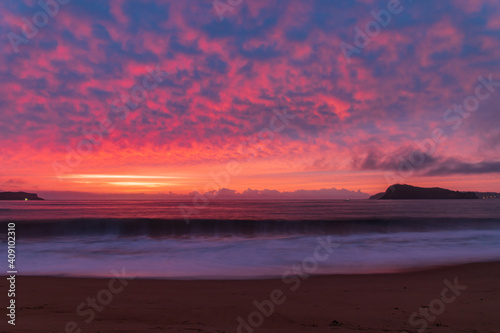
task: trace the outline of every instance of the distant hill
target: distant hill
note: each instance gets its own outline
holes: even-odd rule
[[[394,184],[389,187],[386,191],[379,199],[384,200],[390,199],[394,200],[401,199],[405,200],[412,199],[479,199],[478,195],[474,192],[464,192],[454,191],[446,189],[436,187],[432,188],[425,188],[408,185],[398,184]]]
[[[30,200],[43,200],[45,199],[39,198],[37,194],[22,192],[0,192],[0,200],[23,200],[27,199]]]
[[[500,199],[500,193],[490,192],[476,192],[476,194],[479,198],[480,199]]]
[[[378,193],[369,197],[370,200],[376,200],[382,198],[385,194],[385,192],[382,192]]]

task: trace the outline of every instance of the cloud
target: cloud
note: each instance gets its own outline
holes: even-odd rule
[[[423,173],[423,175],[430,176],[445,176],[459,174],[466,175],[479,174],[483,174],[500,173],[500,161],[485,161],[474,163],[468,163],[456,160],[457,159],[448,159],[430,168]]]
[[[128,95],[149,71],[145,68],[158,66],[170,74],[156,89],[147,92],[147,98],[124,119],[113,118],[114,130],[84,158],[79,168],[108,168],[116,172],[141,162],[152,168],[164,168],[173,172],[190,168],[195,180],[227,161],[245,159],[238,149],[242,142],[249,142],[270,126],[273,110],[284,105],[295,118],[269,142],[257,142],[251,167],[254,174],[266,174],[270,167],[281,168],[272,172],[301,174],[312,169],[332,172],[347,172],[397,170],[400,156],[408,156],[417,142],[429,138],[435,128],[445,128],[448,138],[435,155],[425,155],[425,163],[419,167],[418,175],[493,174],[497,167],[500,90],[496,91],[453,132],[443,116],[445,111],[474,93],[478,76],[493,73],[494,80],[500,80],[499,2],[494,0],[462,1],[403,1],[404,9],[348,63],[338,45],[343,42],[354,44],[355,27],[363,27],[373,18],[369,12],[383,10],[387,2],[306,0],[276,1],[245,1],[221,22],[210,0],[192,2],[148,0],[88,2],[73,0],[67,4],[16,53],[7,38],[0,54],[0,112],[0,153],[8,158],[2,167],[8,178],[22,177],[45,188],[64,186],[53,180],[52,162],[65,160],[69,148],[73,150],[108,115],[111,103]],[[36,1],[0,2],[0,32],[22,34],[23,17],[31,17],[40,9]],[[42,180],[26,177],[34,167],[45,175]],[[255,184],[248,178],[237,187],[241,190]],[[200,185],[183,184],[182,191],[187,192]],[[283,188],[284,184],[276,181],[267,188]],[[308,179],[291,183],[298,188]],[[357,189],[365,180],[355,179]],[[322,183],[318,180],[310,183],[311,187]]]
[[[9,179],[4,183],[6,184],[13,185],[17,185],[26,184],[26,181],[22,179]]]
[[[463,161],[457,158],[437,157],[424,153],[418,150],[411,150],[406,148],[389,155],[385,155],[376,150],[369,151],[363,158],[354,158],[353,166],[360,170],[376,170],[398,172],[402,165],[409,165],[409,157],[412,153],[419,162],[422,158],[422,163],[411,164],[413,169],[418,175],[425,176],[448,176],[460,174],[465,175],[475,175],[500,173],[500,161],[493,161],[469,162]]]
[[[410,155],[413,154],[418,157],[419,161],[415,167],[416,170],[424,170],[440,162],[439,159],[431,155],[424,153],[419,150],[413,150],[409,147],[404,147],[388,154],[383,153],[377,150],[371,150],[363,157],[359,158],[355,158],[353,164],[354,168],[361,170],[372,170],[393,171],[397,171],[400,165],[408,160]]]

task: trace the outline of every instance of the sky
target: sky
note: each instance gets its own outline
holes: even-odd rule
[[[500,3],[496,0],[383,0],[221,0],[211,1],[87,0],[10,0],[0,2],[0,90],[0,189],[5,191],[146,194],[209,192],[224,188],[241,193],[245,190],[324,193],[344,190],[371,194],[383,191],[392,183],[445,187],[457,190],[500,191]]]

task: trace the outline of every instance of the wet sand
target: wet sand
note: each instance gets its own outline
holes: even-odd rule
[[[7,325],[8,318],[4,313],[0,328],[0,332],[101,332],[266,332],[413,332],[427,324],[427,329],[421,332],[500,332],[500,263],[478,263],[458,266],[436,268],[423,271],[392,274],[318,276],[284,282],[280,280],[234,280],[216,281],[195,280],[189,281],[137,279],[34,277],[16,276],[16,326]],[[4,307],[7,303],[8,281],[3,277],[0,284]]]

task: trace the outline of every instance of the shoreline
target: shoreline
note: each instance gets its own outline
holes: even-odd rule
[[[404,331],[415,332],[425,324],[434,332],[467,331],[496,332],[500,326],[500,319],[497,314],[500,302],[500,262],[486,262],[440,267],[408,272],[394,273],[344,275],[323,275],[292,279],[285,282],[280,279],[234,280],[194,280],[97,278],[16,276],[16,327],[8,325],[6,316],[0,324],[0,331],[25,332],[39,332],[41,327],[50,332],[113,332],[301,332]],[[465,290],[457,289],[457,296],[449,292],[442,294],[448,283],[454,284],[456,277],[458,286],[466,286]],[[0,294],[7,295],[7,281],[4,275],[0,283]],[[409,321],[413,313],[413,326]]]
[[[500,259],[496,260],[473,261],[447,264],[440,264],[421,266],[415,266],[397,269],[391,271],[387,271],[359,273],[327,273],[311,274],[310,277],[315,278],[341,276],[347,277],[354,276],[368,276],[391,275],[395,275],[415,273],[439,270],[449,268],[465,266],[477,264],[486,264],[500,263]],[[203,282],[207,281],[260,281],[264,280],[269,281],[280,281],[283,279],[278,276],[258,276],[244,277],[222,276],[208,277],[204,276],[198,277],[193,277],[189,276],[185,277],[167,277],[145,276],[136,276],[130,275],[134,280],[151,281],[199,281]],[[45,278],[68,279],[99,279],[103,280],[113,278],[113,275],[105,276],[64,275],[24,275],[17,274],[18,277],[33,278]],[[0,278],[9,277],[7,275],[0,274]]]

